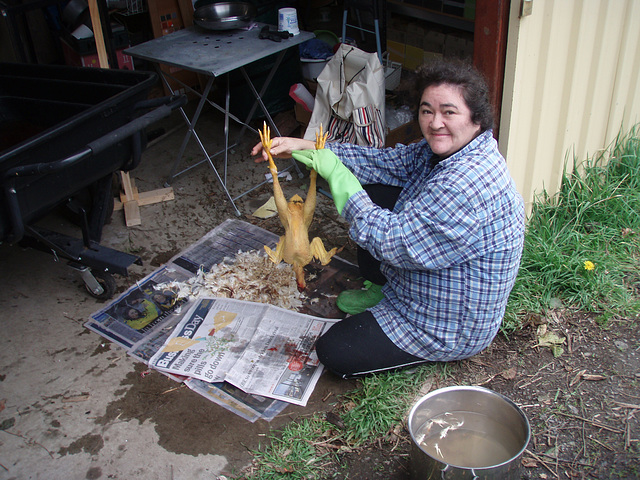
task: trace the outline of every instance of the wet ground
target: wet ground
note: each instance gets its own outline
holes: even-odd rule
[[[236,473],[251,462],[251,450],[259,446],[268,432],[301,415],[329,410],[339,394],[355,387],[353,382],[340,380],[325,372],[306,408],[290,405],[270,423],[260,419],[253,424],[231,413],[127,355],[123,349],[82,326],[91,314],[106,305],[88,294],[77,273],[50,254],[5,244],[0,246],[0,329],[0,478],[11,479],[139,478],[196,479]],[[250,215],[272,195],[268,185],[256,189],[236,202],[242,216],[237,217],[209,164],[203,164],[182,175],[172,183],[175,199],[141,207],[141,226],[126,227],[123,210],[115,211],[103,234],[102,245],[141,256],[144,264],[131,266],[129,277],[117,277],[117,293],[121,293],[228,218],[239,218],[278,234],[282,233],[278,218],[261,220]],[[187,128],[176,114],[159,125],[170,134],[155,140],[145,151],[141,165],[130,174],[141,193],[163,188]],[[266,167],[255,164],[249,155],[250,147],[259,140],[257,134],[245,134],[229,158],[228,185],[234,197],[263,181]],[[320,194],[312,234],[331,239],[324,244],[346,245],[342,257],[353,261],[353,251],[347,240],[345,225],[328,198]],[[211,152],[223,146],[220,114],[207,110],[198,125]],[[41,221],[41,225],[78,237],[79,229],[59,210]],[[292,180],[283,182],[286,195],[306,195],[307,179],[293,175]],[[203,157],[193,141],[185,153],[185,165]],[[278,119],[285,124],[296,127],[289,117]],[[222,158],[214,160],[223,176]]]

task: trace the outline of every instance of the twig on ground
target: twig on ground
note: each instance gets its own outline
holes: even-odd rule
[[[499,373],[497,373],[495,374],[490,376],[486,379],[481,382],[479,382],[474,385],[478,386],[481,386],[486,384],[492,381],[495,377],[499,375]]]
[[[8,431],[9,430],[1,430],[9,434],[23,439],[27,444],[28,445],[36,445],[40,447],[45,450],[52,459],[54,458],[53,454],[45,447],[41,444],[34,440],[28,438],[22,435]]]
[[[91,397],[90,396],[89,394],[80,394],[82,395],[77,395],[69,397],[63,397],[62,400],[63,403],[78,402],[82,402],[87,400]]]
[[[543,467],[547,469],[549,472],[553,474],[555,478],[559,478],[558,474],[541,458],[540,457],[529,450],[525,448],[525,452],[541,463]]]
[[[613,452],[615,450],[609,446],[592,437],[590,439],[599,445]]]
[[[583,417],[575,415],[565,413],[558,411],[556,411],[557,414],[567,417],[582,421],[588,423],[597,428],[601,428],[609,431],[615,433],[623,433],[623,431],[618,429],[613,428],[598,422],[591,421]]]
[[[186,385],[182,384],[178,386],[164,391],[160,394],[163,395],[167,393],[169,393],[176,390],[186,387]]]
[[[629,449],[631,445],[632,440],[631,437],[631,424],[630,419],[634,417],[635,411],[633,411],[626,417],[625,422],[625,442],[624,440],[625,449]]]

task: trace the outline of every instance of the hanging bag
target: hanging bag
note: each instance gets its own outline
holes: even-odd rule
[[[314,140],[321,123],[328,134],[328,142],[352,143],[380,148],[384,147],[385,139],[384,103],[385,85],[384,71],[376,53],[367,53],[353,46],[342,44],[317,78],[318,84],[313,112],[304,136],[305,139]]]

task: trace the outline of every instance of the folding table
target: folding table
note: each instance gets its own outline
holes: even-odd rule
[[[242,125],[241,131],[237,138],[240,139],[247,128],[259,134],[248,124],[259,104],[276,136],[281,135],[262,99],[285,54],[286,50],[314,37],[314,33],[301,31],[300,34],[278,42],[272,40],[259,38],[259,34],[264,25],[257,22],[255,28],[248,30],[211,31],[195,25],[127,49],[125,53],[151,62],[157,65],[161,78],[169,90],[173,92],[168,77],[201,98],[190,120],[184,109],[180,110],[188,128],[166,184],[167,187],[175,177],[206,161],[211,167],[238,216],[240,212],[235,204],[236,200],[264,183],[259,184],[235,197],[230,194],[227,183],[228,150],[238,144],[237,140],[233,145],[229,145],[229,118]],[[208,99],[214,81],[217,77],[239,69],[256,100],[244,122],[229,111],[230,93],[229,74],[226,78],[226,90],[224,108]],[[211,155],[209,154],[196,130],[196,125],[205,102],[224,113],[224,149]],[[167,72],[160,70],[159,64],[164,64],[199,73],[207,77],[206,85],[201,93],[180,81]],[[245,70],[245,66],[274,54],[278,55],[259,93]],[[178,172],[177,171],[191,136],[193,136],[204,155],[205,159]],[[224,172],[221,178],[211,158],[224,154]],[[291,166],[303,176],[293,158]]]

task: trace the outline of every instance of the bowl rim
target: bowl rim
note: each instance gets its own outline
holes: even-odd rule
[[[511,399],[500,393],[484,387],[478,386],[468,386],[463,385],[444,387],[429,392],[415,401],[407,417],[407,427],[412,441],[412,445],[420,449],[420,451],[426,455],[434,461],[444,465],[448,465],[457,469],[479,471],[496,469],[508,464],[521,457],[527,448],[531,438],[531,428],[530,423],[524,411]],[[524,444],[518,452],[509,459],[499,464],[486,467],[464,467],[446,463],[431,456],[419,446],[410,423],[415,418],[417,409],[426,401],[437,396],[452,391],[470,391],[484,393],[498,398],[506,403],[519,414],[524,423],[525,439]]]

